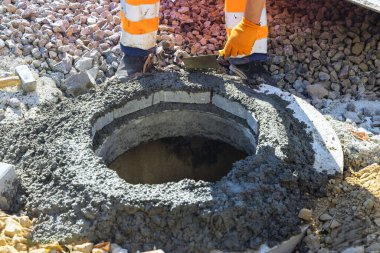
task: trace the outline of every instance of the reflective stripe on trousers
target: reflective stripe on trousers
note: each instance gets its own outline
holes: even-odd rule
[[[141,49],[146,50],[153,48],[156,44],[156,35],[158,30],[159,22],[159,7],[160,3],[159,0],[121,0],[121,13],[120,11],[122,29],[120,42],[123,46],[128,47],[137,48]]]
[[[156,38],[159,22],[159,0],[121,0],[121,24],[122,28],[121,39],[121,43],[124,47],[135,48],[146,50],[153,48],[156,44]],[[243,17],[247,0],[225,0],[225,14],[227,34],[239,23]],[[259,31],[259,37],[253,46],[251,53],[266,54],[267,52],[267,43],[268,31],[266,10],[265,5],[261,15],[261,31]],[[241,55],[236,58],[246,57],[246,55]]]

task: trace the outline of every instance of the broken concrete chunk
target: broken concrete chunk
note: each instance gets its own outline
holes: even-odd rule
[[[14,196],[16,192],[16,186],[15,188],[16,180],[16,174],[14,166],[12,165],[0,162],[0,209],[6,211],[10,209],[12,205],[12,201]]]
[[[94,87],[94,85],[88,73],[86,72],[80,72],[82,73],[72,75],[64,81],[63,87],[68,95],[76,97],[77,96],[84,94],[88,92],[90,88]]]
[[[35,91],[36,87],[36,80],[33,75],[28,66],[24,65],[20,65],[15,68],[15,70],[17,74],[20,78],[22,83],[22,90],[24,90],[26,92],[31,92]]]

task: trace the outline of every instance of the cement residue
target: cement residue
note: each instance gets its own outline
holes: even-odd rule
[[[175,73],[157,73],[125,84],[120,84],[112,81],[99,92],[82,96],[77,99],[64,101],[57,105],[44,108],[38,118],[16,125],[4,125],[0,130],[0,160],[15,164],[25,193],[25,209],[29,215],[39,218],[32,237],[36,240],[48,240],[71,241],[75,240],[112,241],[121,244],[130,250],[151,249],[154,245],[168,252],[207,252],[213,248],[228,251],[240,251],[266,243],[273,245],[297,233],[299,222],[297,215],[300,208],[312,206],[315,197],[324,193],[327,176],[313,171],[314,155],[310,137],[305,130],[305,126],[293,118],[292,111],[286,108],[287,103],[276,96],[257,93],[234,79],[211,74],[194,73],[186,75]],[[126,102],[161,90],[211,91],[240,103],[255,114],[259,122],[257,153],[235,163],[229,174],[216,183],[188,180],[156,185],[132,185],[119,178],[116,173],[108,168],[101,159],[94,154],[91,136],[91,127],[96,118]]]

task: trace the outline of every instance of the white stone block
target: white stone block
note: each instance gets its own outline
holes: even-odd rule
[[[141,110],[153,105],[153,96],[155,95],[150,95],[150,96],[146,98],[144,97],[138,100],[133,100],[128,102],[123,106],[122,107],[115,110],[114,111],[114,119],[119,118],[131,113]]]
[[[212,99],[212,103],[216,106],[226,111],[244,119],[246,119],[247,115],[247,111],[243,106],[236,102],[231,101],[219,95],[214,95]]]
[[[161,97],[162,95],[160,94],[164,92],[162,91],[160,91],[153,94],[152,104],[154,105],[157,104],[161,102]]]
[[[176,92],[170,91],[162,91],[160,94],[160,101],[162,102],[183,103],[188,103],[203,104],[210,103],[210,92],[191,93],[184,91],[174,91]]]
[[[36,80],[33,75],[28,66],[24,65],[20,65],[15,68],[15,70],[17,74],[20,78],[22,82],[22,89],[26,92],[30,92],[35,91],[36,87]]]
[[[8,210],[11,206],[12,202],[11,204],[12,199],[16,192],[15,186],[16,180],[17,175],[16,177],[15,167],[12,165],[0,162],[0,209],[3,210]]]

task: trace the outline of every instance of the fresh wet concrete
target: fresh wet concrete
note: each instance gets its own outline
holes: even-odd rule
[[[68,242],[82,240],[112,241],[120,244],[129,250],[163,248],[167,252],[208,252],[213,249],[228,251],[240,251],[256,248],[263,244],[274,245],[299,232],[298,211],[304,207],[312,208],[315,198],[324,194],[327,181],[335,173],[339,173],[339,166],[328,174],[315,168],[315,133],[310,131],[311,127],[294,116],[294,110],[288,107],[292,103],[275,94],[265,94],[242,84],[240,80],[210,73],[187,73],[165,72],[147,76],[125,83],[110,82],[98,92],[86,94],[74,100],[66,100],[57,105],[42,107],[40,117],[15,125],[4,125],[0,130],[0,160],[14,164],[22,186],[19,197],[27,214],[37,218],[32,240],[56,240]],[[149,112],[163,111],[161,102],[154,106],[128,114],[93,133],[94,125],[99,118],[122,107],[130,101],[146,98],[161,91],[202,93],[207,92],[221,97],[213,104],[198,109],[197,113],[202,114],[206,108],[217,111],[216,104],[227,99],[254,113],[258,123],[257,134],[257,145],[254,152],[234,164],[228,174],[216,182],[185,179],[180,181],[153,185],[128,183],[107,167],[107,162],[95,153],[110,133],[125,123],[138,120]],[[245,127],[246,121],[239,116],[225,115]],[[172,102],[172,110],[186,108],[188,103]]]

